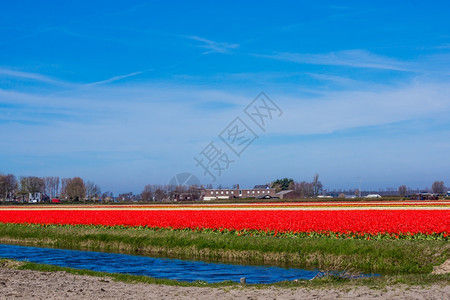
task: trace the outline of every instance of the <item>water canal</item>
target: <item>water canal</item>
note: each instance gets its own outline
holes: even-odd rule
[[[144,256],[88,251],[57,249],[0,244],[0,258],[5,258],[66,267],[113,273],[120,273],[138,275],[192,282],[198,280],[210,283],[220,282],[228,280],[239,282],[244,276],[249,284],[263,283],[271,283],[288,280],[303,279],[312,279],[318,272],[295,268],[285,268],[273,266],[259,266],[197,261],[168,258],[159,258]]]

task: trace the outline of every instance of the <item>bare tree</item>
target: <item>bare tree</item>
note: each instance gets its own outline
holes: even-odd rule
[[[16,178],[13,174],[10,174],[6,175],[0,175],[0,198],[4,201],[12,201],[14,198],[18,188],[18,183]]]
[[[361,193],[359,189],[355,189],[354,194],[356,197],[361,197]]]
[[[161,201],[170,199],[170,196],[171,192],[181,192],[186,191],[190,188],[189,187],[180,185],[181,186],[175,186],[175,190],[171,190],[171,188],[174,188],[174,186],[164,185],[148,185],[147,190],[151,192],[154,200],[157,201]]]
[[[99,186],[96,184],[90,181],[87,181],[85,185],[86,189],[86,197],[88,200],[92,200],[95,197],[99,198],[101,194],[101,190]]]
[[[101,196],[102,202],[108,202],[112,200],[113,199],[113,195],[112,192],[106,191],[108,192],[104,192]]]
[[[174,190],[170,190],[167,196],[168,196],[167,199],[173,201],[195,201],[200,199],[201,194],[201,190],[197,185],[193,185],[187,186],[188,185],[184,185]],[[163,196],[161,197],[165,198],[163,197],[165,196],[161,195],[157,197]],[[229,188],[224,188],[227,189]]]
[[[279,184],[273,184],[272,182],[271,188],[274,188],[276,193],[280,192],[281,190],[282,192],[282,186]],[[294,182],[294,186],[295,188],[295,184]]]
[[[295,183],[294,186],[294,191],[298,194],[300,198],[309,198],[314,196],[314,191],[313,184],[305,181],[301,181],[303,182]]]
[[[134,196],[132,192],[128,192],[128,193],[119,194],[118,198],[119,198],[120,201],[130,202],[131,201],[134,199]]]
[[[141,197],[142,201],[148,202],[153,200],[153,196],[152,189],[151,185],[145,185],[144,189],[141,193]]]
[[[20,186],[21,190],[27,193],[43,193],[44,191],[45,184],[45,180],[42,178],[31,176],[27,176],[29,177],[21,177],[20,180]]]
[[[162,201],[167,199],[168,197],[167,193],[164,189],[160,188],[158,188],[154,191],[154,195],[155,201]]]
[[[400,196],[403,197],[406,195],[407,188],[406,185],[402,185],[398,187],[398,191]]]
[[[5,179],[5,175],[1,175],[0,173],[0,198],[2,201],[6,201],[7,194],[6,189]]]
[[[30,198],[26,196],[33,196],[37,194],[43,194],[44,192],[45,184],[45,180],[42,178],[31,176],[26,177],[22,176],[20,178],[20,189],[18,193],[18,194],[22,196],[22,201],[26,200],[25,199],[25,198],[29,199]]]
[[[60,198],[66,198],[69,196],[66,193],[66,189],[67,185],[71,179],[69,178],[62,178],[61,181],[61,189]]]
[[[323,187],[322,183],[318,180],[319,176],[319,174],[315,174],[315,175],[312,182],[313,192],[313,196],[316,197],[318,196],[321,191],[322,191]]]
[[[45,177],[44,180],[44,191],[45,195],[51,196],[49,197],[52,198],[54,197],[51,195],[51,190],[50,186],[51,182],[51,177]]]
[[[78,201],[84,199],[85,199],[86,193],[86,188],[83,180],[79,177],[75,177],[71,179],[68,179],[65,183],[64,190],[63,192],[64,196],[74,201]],[[62,179],[65,181],[67,180]]]
[[[446,189],[443,181],[435,181],[432,185],[432,192],[438,194],[444,194]]]
[[[46,195],[52,197],[50,198],[55,198],[59,193],[60,178],[58,177],[46,177],[45,180],[45,193]]]

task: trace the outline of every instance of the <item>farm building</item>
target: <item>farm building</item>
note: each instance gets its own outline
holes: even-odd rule
[[[204,200],[228,199],[243,198],[270,198],[275,197],[275,189],[271,188],[266,185],[258,185],[251,189],[240,189],[238,184],[236,189],[203,189],[201,192],[201,198]]]

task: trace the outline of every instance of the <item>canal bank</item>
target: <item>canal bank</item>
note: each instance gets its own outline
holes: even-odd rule
[[[77,299],[184,299],[188,300],[197,299],[201,300],[218,299],[257,299],[261,300],[276,299],[335,299],[339,298],[346,299],[360,298],[367,299],[448,299],[450,294],[450,286],[445,284],[445,281],[436,282],[426,285],[407,285],[397,284],[391,280],[388,286],[382,278],[367,279],[363,280],[375,280],[373,284],[379,287],[356,285],[352,282],[316,284],[312,281],[292,283],[288,288],[277,286],[259,287],[236,285],[217,287],[203,286],[177,286],[162,284],[130,283],[117,281],[111,277],[104,277],[77,275],[59,271],[47,272],[28,270],[19,270],[10,266],[0,266],[0,299],[20,298],[25,299],[63,299],[68,300]]]
[[[348,268],[365,273],[392,274],[430,274],[435,266],[440,265],[450,257],[450,242],[435,240],[369,240],[337,239],[320,237],[316,238],[295,238],[268,236],[241,236],[230,234],[219,234],[212,232],[200,232],[140,229],[136,228],[109,228],[90,226],[50,226],[7,224],[0,224],[0,243],[67,249],[71,249],[170,257],[208,261],[214,261],[250,264],[258,264],[311,269],[328,269],[339,264],[339,269]]]
[[[244,278],[247,284],[264,284],[284,281],[303,280],[310,280],[318,275],[319,270],[307,270],[295,268],[284,268],[273,266],[232,264],[205,262],[201,261],[166,258],[98,252],[23,246],[0,244],[0,258],[12,259],[20,261],[31,262],[56,266],[101,272],[146,276],[187,282],[202,281],[208,283],[214,283],[227,281],[241,282]]]

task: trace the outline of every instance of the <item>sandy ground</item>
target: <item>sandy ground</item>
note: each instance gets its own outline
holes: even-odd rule
[[[0,299],[116,299],[217,299],[259,299],[263,300],[274,299],[450,299],[450,285],[445,286],[415,287],[397,286],[393,288],[374,290],[364,287],[356,287],[352,289],[320,289],[290,288],[266,288],[258,289],[250,287],[216,288],[186,287],[146,284],[130,284],[117,282],[104,278],[74,275],[63,272],[42,272],[12,269],[0,267]]]
[[[433,274],[445,274],[450,273],[450,259],[447,259],[443,264],[439,266],[435,266],[433,269],[432,275]]]

